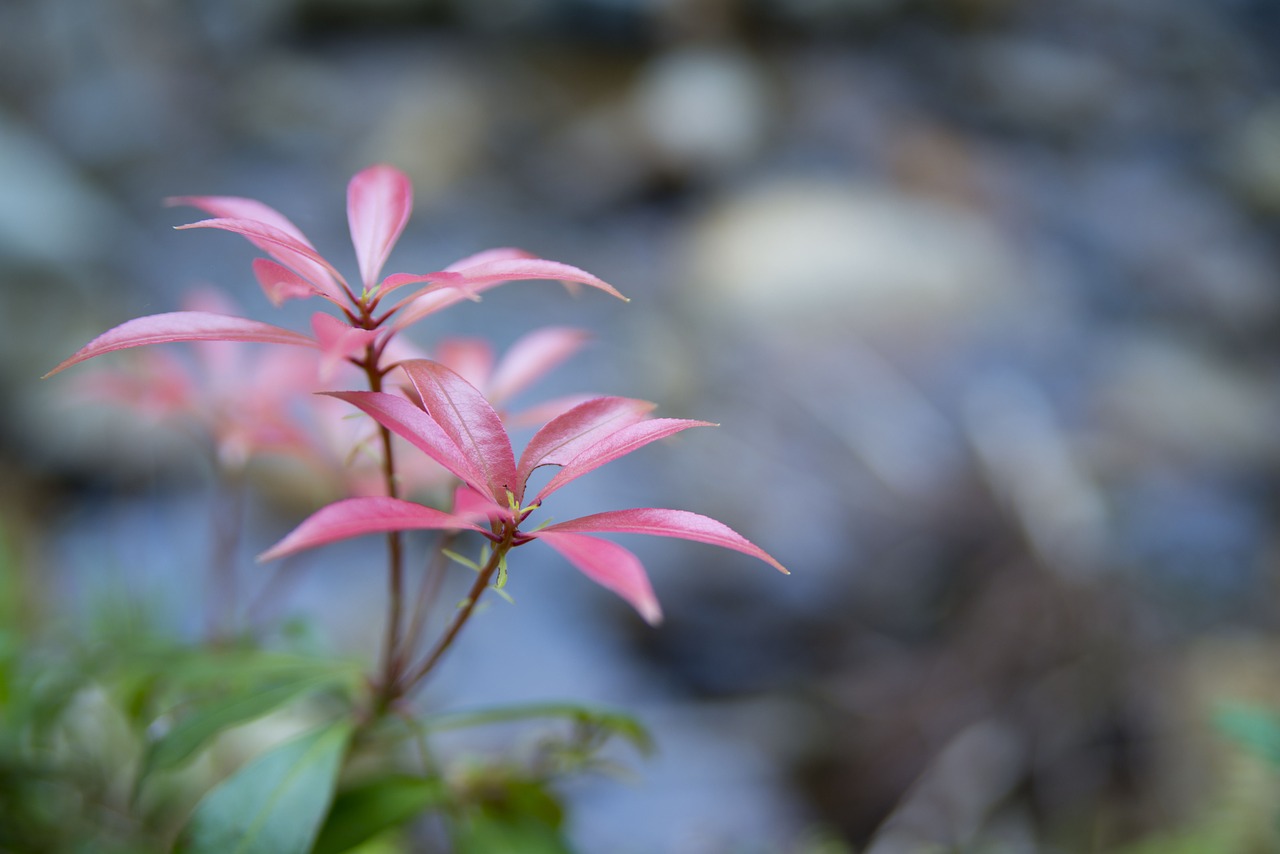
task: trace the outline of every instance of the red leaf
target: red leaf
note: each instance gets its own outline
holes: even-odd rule
[[[548,495],[571,481],[604,464],[634,451],[654,441],[692,427],[718,426],[709,422],[680,419],[653,419],[631,424],[605,436],[576,455],[544,486],[532,503],[539,503]]]
[[[517,474],[522,489],[533,470],[544,465],[565,465],[587,449],[611,435],[642,420],[654,408],[654,404],[641,400],[618,397],[599,397],[578,405],[550,421],[531,438],[520,459]]]
[[[491,494],[485,477],[460,450],[453,440],[429,414],[406,399],[383,392],[358,392],[325,392],[329,396],[349,402],[368,414],[381,425],[407,440],[472,487],[485,495]],[[505,497],[500,506],[506,510]]]
[[[402,530],[428,529],[469,530],[484,531],[465,518],[403,500],[386,497],[366,497],[342,500],[326,506],[307,518],[282,540],[259,556],[258,561],[273,560],[293,553],[362,535]]]
[[[348,186],[348,220],[364,286],[372,289],[391,250],[405,227],[412,209],[412,186],[406,175],[388,165],[375,165],[355,174]]]
[[[284,344],[313,347],[317,344],[308,336],[258,321],[206,312],[170,312],[133,319],[105,332],[45,375],[50,376],[80,362],[112,351],[153,344],[187,341],[230,341]]]
[[[597,288],[625,301],[628,299],[607,283],[592,274],[573,266],[559,262],[537,258],[495,258],[461,268],[450,268],[462,276],[465,286],[474,287],[479,285],[521,280],[553,280],[584,284]]]
[[[534,536],[557,551],[590,579],[617,594],[633,606],[650,625],[657,625],[662,619],[661,610],[644,568],[640,561],[632,552],[612,542],[584,535],[543,530]]]
[[[182,205],[196,207],[218,218],[257,221],[294,237],[298,242],[310,247],[310,243],[301,230],[282,214],[273,208],[257,200],[242,197],[222,196],[185,196],[166,199],[166,203],[173,206]]]
[[[264,293],[274,306],[279,307],[288,299],[299,299],[317,295],[330,299],[329,295],[322,292],[311,282],[284,266],[268,259],[258,258],[253,263],[253,271]]]
[[[494,358],[493,350],[488,341],[481,338],[467,338],[455,337],[440,340],[435,347],[433,353],[436,361],[446,366],[478,389],[485,390],[493,370]]]
[[[247,238],[253,244],[276,260],[297,272],[314,285],[316,290],[336,303],[344,299],[344,281],[339,273],[308,242],[269,224],[253,220],[229,218],[215,218],[177,227],[181,230],[193,228],[215,228],[239,234]]]
[[[392,330],[399,331],[429,315],[463,301],[475,298],[477,293],[463,289],[459,283],[450,282],[449,284],[435,284],[419,291],[400,302],[393,311],[399,311],[392,326]],[[501,282],[495,282],[475,290],[480,291],[497,286]],[[415,281],[423,281],[418,276],[405,276]],[[390,277],[385,281],[389,282],[396,277]]]
[[[627,510],[611,511],[586,516],[552,525],[536,533],[539,538],[544,538],[547,532],[634,533],[679,538],[716,545],[756,557],[770,564],[784,573],[790,574],[777,560],[724,524],[708,517],[687,511],[655,508],[639,508]]]
[[[312,318],[312,327],[318,344],[323,354],[320,369],[321,379],[328,379],[338,365],[350,356],[363,350],[375,340],[380,333],[379,330],[354,327],[324,312],[316,312]]]
[[[486,389],[490,401],[499,406],[563,362],[584,346],[592,337],[584,330],[567,327],[549,327],[536,330],[518,339],[506,352],[493,372],[491,381]]]
[[[500,418],[481,392],[456,373],[438,362],[422,359],[405,361],[401,365],[417,390],[429,414],[450,438],[475,471],[482,473],[487,492],[501,507],[507,504],[506,492],[519,493],[519,484],[510,440]]]
[[[285,216],[269,206],[256,200],[238,197],[218,196],[168,198],[167,203],[171,205],[188,205],[201,209],[215,217],[232,220],[248,220],[262,223],[294,238],[297,242],[314,251],[314,247],[300,230]],[[342,289],[334,278],[327,262],[317,263],[304,256],[291,255],[283,246],[274,252],[271,245],[248,235],[244,235],[255,245],[292,267],[315,284],[317,292],[337,302],[342,296]],[[277,252],[284,253],[285,257],[281,257]]]
[[[627,302],[625,297],[614,288],[590,273],[563,263],[535,258],[507,256],[500,250],[494,250],[492,258],[463,267],[451,266],[448,270],[422,274],[400,274],[389,277],[383,282],[383,289],[387,290],[417,281],[428,281],[433,283],[403,300],[396,307],[404,311],[395,321],[394,328],[399,330],[432,313],[462,300],[475,298],[482,292],[510,281],[546,279],[591,285]]]
[[[529,259],[536,258],[533,254],[521,249],[508,247],[487,249],[455,261],[444,269],[448,271],[459,271],[463,269],[492,261],[502,260]]]

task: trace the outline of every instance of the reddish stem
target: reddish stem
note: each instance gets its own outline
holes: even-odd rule
[[[502,539],[494,546],[494,550],[485,566],[481,568],[467,596],[447,629],[423,661],[398,687],[397,695],[402,696],[409,693],[436,667],[474,611],[479,599],[489,585],[490,580],[513,545],[515,526],[507,526],[503,532]]]

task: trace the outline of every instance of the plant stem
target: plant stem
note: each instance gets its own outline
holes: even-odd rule
[[[457,532],[445,531],[438,537],[431,558],[426,567],[423,580],[417,596],[409,626],[403,640],[403,648],[409,655],[417,647],[428,618],[436,603],[448,563],[448,558],[445,552],[450,549],[457,538]]]
[[[208,605],[207,613],[209,638],[215,643],[224,642],[233,632],[237,593],[237,577],[236,554],[242,538],[245,491],[244,486],[237,473],[230,472],[215,459],[214,463],[215,477],[214,511],[211,517],[212,539],[210,554]]]
[[[401,531],[392,531],[387,533],[388,563],[388,616],[382,662],[382,681],[379,691],[378,706],[385,708],[394,698],[395,688],[405,662],[401,649],[401,629],[403,605],[403,552]],[[396,476],[391,433],[385,426],[379,426],[382,449],[382,473],[387,496],[399,498],[398,482]],[[377,368],[378,355],[371,345],[363,364],[371,391],[382,392],[382,372]]]
[[[466,598],[462,603],[449,626],[420,666],[413,670],[412,674],[403,680],[397,693],[402,696],[408,693],[430,673],[453,643],[455,639],[472,614],[480,597],[487,588],[492,577],[512,545],[513,530],[507,530],[500,542],[496,544],[488,562],[481,569]]]

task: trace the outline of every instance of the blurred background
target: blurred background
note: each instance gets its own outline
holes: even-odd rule
[[[1209,725],[1219,702],[1280,703],[1276,592],[1280,383],[1280,6],[1263,0],[512,0],[8,0],[0,10],[0,519],[22,557],[32,612],[72,624],[101,599],[148,603],[183,631],[198,625],[212,486],[189,443],[81,400],[72,374],[37,378],[98,333],[133,316],[177,309],[193,286],[223,288],[249,316],[302,329],[313,306],[277,314],[252,281],[253,248],[232,234],[172,231],[200,215],[161,202],[185,193],[253,196],[283,211],[344,271],[355,270],[345,223],[345,181],[368,163],[390,161],[415,180],[416,212],[387,269],[426,271],[486,247],[513,245],[594,271],[633,299],[627,306],[593,292],[574,299],[549,282],[510,285],[414,328],[424,348],[449,335],[486,335],[500,348],[542,323],[587,327],[597,340],[537,391],[616,393],[659,401],[662,415],[720,421],[600,471],[557,496],[556,516],[639,505],[686,507],[724,520],[786,563],[790,578],[736,554],[682,542],[628,540],[649,566],[668,621],[656,631],[549,554],[520,552],[509,587],[517,605],[492,604],[421,701],[431,709],[553,698],[630,708],[655,731],[660,751],[625,780],[590,780],[570,792],[575,840],[588,852],[920,851],[1158,851],[1219,821],[1236,828],[1235,851],[1271,850],[1276,780]],[[314,554],[271,604],[275,617],[307,617],[336,649],[373,650],[381,617],[381,553],[365,540]],[[244,586],[266,584],[250,558],[317,505],[276,482],[244,538]]]

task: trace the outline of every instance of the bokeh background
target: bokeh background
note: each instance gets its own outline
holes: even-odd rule
[[[828,845],[831,850],[1132,851],[1224,819],[1240,830],[1237,850],[1266,850],[1277,782],[1209,724],[1219,702],[1280,703],[1276,625],[1280,273],[1280,8],[1267,0],[449,0],[6,0],[0,17],[0,515],[27,568],[32,612],[73,623],[104,599],[147,604],[183,630],[198,621],[212,486],[189,446],[77,400],[71,375],[37,378],[101,330],[136,315],[177,309],[189,288],[211,284],[232,293],[250,317],[305,326],[305,312],[275,315],[249,273],[254,250],[234,235],[170,229],[199,215],[161,206],[168,195],[214,194],[258,197],[290,216],[330,259],[351,270],[343,188],[357,168],[386,160],[413,176],[417,210],[389,268],[426,271],[488,246],[514,245],[594,271],[633,298],[625,306],[593,292],[574,299],[550,283],[513,284],[415,329],[423,347],[449,334],[487,335],[501,347],[544,322],[591,328],[596,343],[539,390],[617,393],[660,401],[663,414],[723,423],[653,447],[566,490],[556,515],[648,504],[694,509],[727,521],[791,567],[789,579],[741,556],[687,543],[629,541],[649,565],[668,620],[658,631],[548,555],[518,553],[508,604],[491,605],[421,701],[432,708],[566,698],[630,708],[655,730],[660,751],[625,780],[591,780],[570,791],[575,838],[584,851],[757,852]],[[362,543],[316,553],[272,603],[274,617],[307,617],[336,649],[372,650],[381,614],[380,558]],[[245,557],[270,543],[310,508],[278,485],[252,515]],[[243,584],[253,590],[268,571],[245,560]]]

